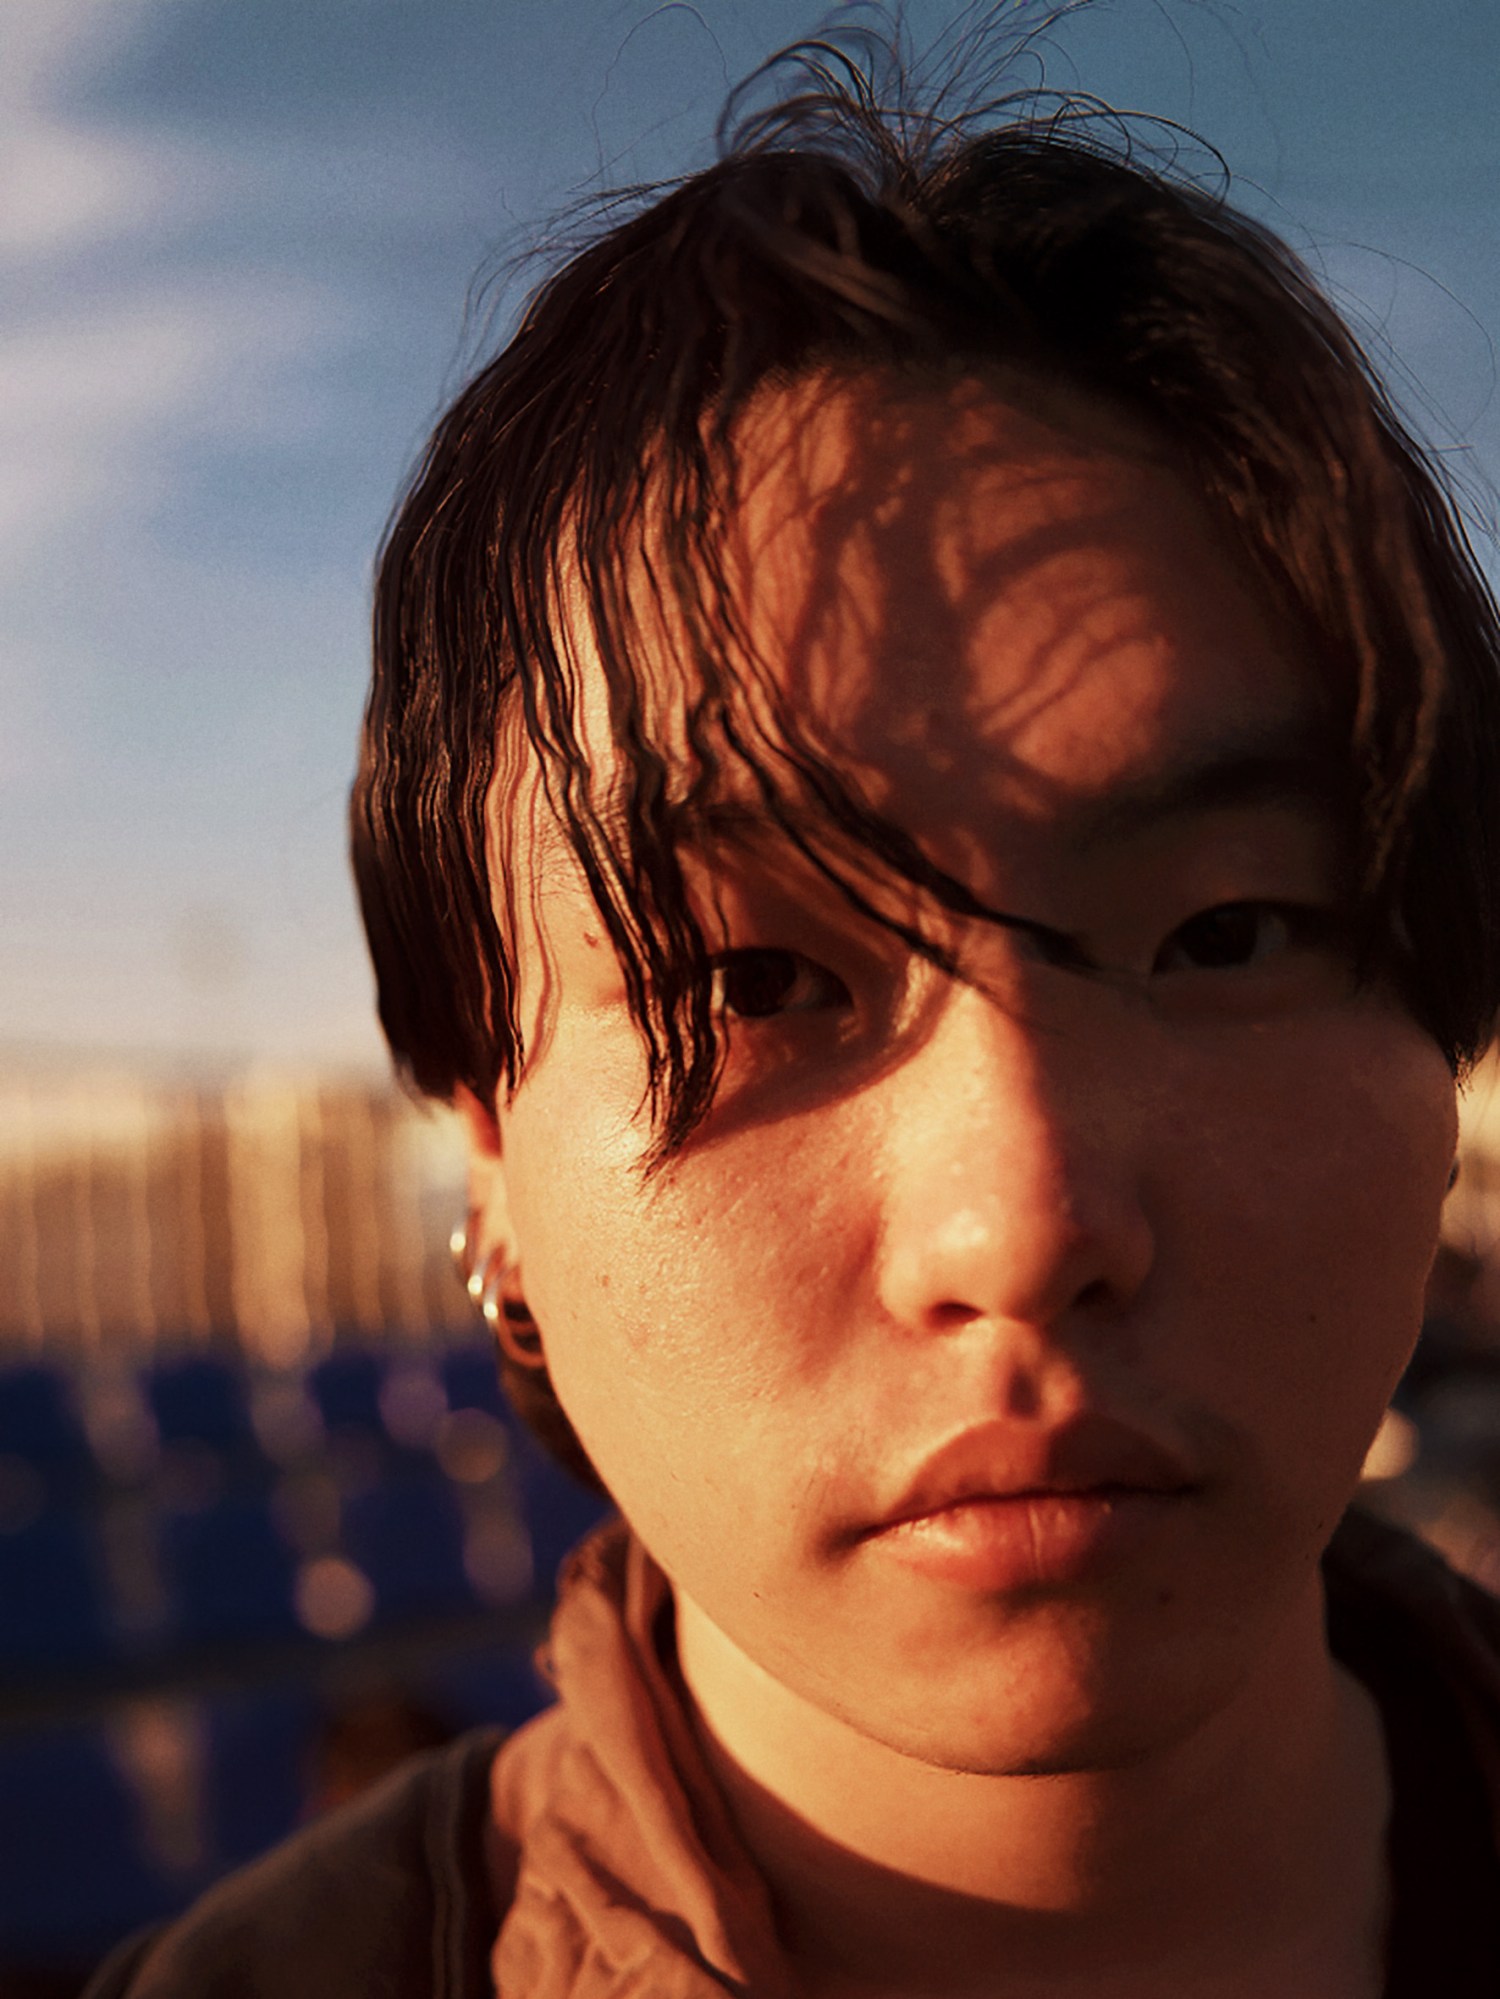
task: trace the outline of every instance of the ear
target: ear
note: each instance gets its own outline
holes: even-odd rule
[[[499,1246],[513,1250],[514,1240],[499,1126],[494,1107],[481,1101],[465,1084],[457,1084],[452,1102],[464,1128],[468,1160],[468,1206],[476,1239],[469,1246],[476,1268]]]

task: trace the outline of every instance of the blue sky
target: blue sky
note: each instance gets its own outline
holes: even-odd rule
[[[627,0],[3,0],[0,34],[0,1046],[378,1066],[381,1057],[343,855],[342,818],[362,695],[370,556],[404,471],[477,348],[469,291],[573,192],[705,164],[725,84],[825,14],[793,0],[700,0],[692,7]],[[1308,256],[1394,370],[1397,392],[1475,482],[1500,473],[1500,407],[1491,342],[1500,330],[1500,129],[1492,0],[1449,0],[1424,11],[1382,0],[1096,0],[1048,36],[1048,81],[1191,124],[1228,157],[1240,198]],[[954,6],[913,0],[907,18],[918,47],[940,34]]]

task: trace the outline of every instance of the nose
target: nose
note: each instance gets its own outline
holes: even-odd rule
[[[879,1271],[883,1305],[900,1325],[917,1332],[951,1332],[979,1322],[1051,1332],[1119,1321],[1148,1278],[1157,1250],[1142,1177],[1146,1122],[1127,1033],[1110,1033],[1111,997],[1075,987],[1069,1004],[1039,1009],[1025,993],[999,1000],[975,988],[951,986],[919,1043],[893,1077]]]

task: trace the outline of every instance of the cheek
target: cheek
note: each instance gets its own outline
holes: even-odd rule
[[[1183,1365],[1236,1379],[1236,1393],[1259,1432],[1273,1437],[1288,1462],[1325,1466],[1333,1483],[1357,1465],[1415,1342],[1456,1136],[1455,1083],[1438,1049],[1404,1018],[1372,1005],[1305,1028],[1245,1071],[1204,1132],[1195,1172],[1176,1209],[1175,1225],[1200,1309],[1187,1317],[1201,1335]],[[1202,1190],[1210,1177],[1217,1191],[1210,1202]]]
[[[642,1129],[610,1120],[587,1090],[522,1092],[505,1125],[507,1178],[526,1294],[546,1337],[550,1369],[561,1400],[613,1489],[671,1472],[667,1459],[712,1457],[774,1422],[775,1411],[820,1364],[822,1346],[809,1332],[835,1269],[855,1269],[872,1232],[858,1224],[862,1204],[830,1143],[789,1145],[784,1131],[769,1130],[727,1146],[703,1146],[648,1180],[641,1174]],[[629,1460],[613,1479],[611,1460]]]

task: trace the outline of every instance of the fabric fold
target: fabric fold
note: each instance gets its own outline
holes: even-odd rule
[[[729,1991],[776,1999],[791,1991],[766,1889],[739,1839],[699,1745],[672,1667],[671,1594],[663,1575],[623,1525],[612,1525],[577,1551],[567,1567],[545,1664],[558,1689],[560,1704],[511,1739],[497,1760],[492,1786],[501,1839],[521,1850],[512,1906],[491,1960],[497,1990],[506,1999],[617,1999],[648,1991],[665,1999],[703,1999]]]

